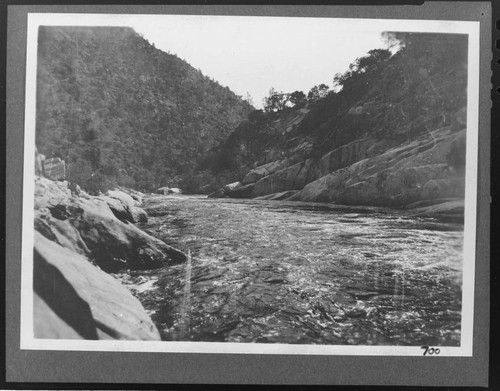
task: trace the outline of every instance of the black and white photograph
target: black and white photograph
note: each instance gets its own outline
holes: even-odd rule
[[[141,14],[68,14],[34,13],[28,14],[22,257],[21,345],[22,349],[165,352],[347,355],[472,356],[476,225],[479,77],[479,22],[356,18]]]

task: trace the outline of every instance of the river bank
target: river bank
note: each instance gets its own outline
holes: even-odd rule
[[[461,241],[463,236],[463,201],[445,200],[440,203],[418,203],[406,209],[268,200],[209,199],[204,196],[170,195],[145,195],[129,191],[135,198],[119,190],[92,197],[66,183],[37,178],[35,212],[35,336],[42,338],[130,339],[345,344],[410,344],[415,342],[454,345],[460,336]],[[192,275],[187,281],[186,252],[192,252]],[[74,297],[72,306],[60,306],[61,297]],[[60,289],[48,292],[55,280]],[[437,330],[446,330],[440,337]]]
[[[34,261],[33,280],[34,298],[33,309],[35,338],[58,338],[160,340],[159,333],[139,301],[110,273],[122,270],[146,270],[181,263],[186,260],[185,254],[138,229],[134,224],[141,221],[147,221],[147,215],[139,206],[142,201],[140,193],[115,190],[96,196],[91,196],[65,181],[54,181],[38,176],[35,180],[34,249]]]

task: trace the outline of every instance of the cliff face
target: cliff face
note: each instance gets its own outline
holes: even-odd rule
[[[224,195],[239,197],[268,197],[272,194],[281,193],[275,197],[293,200],[334,202],[352,204],[400,206],[423,200],[463,197],[466,133],[467,39],[461,35],[390,33],[391,39],[403,48],[394,54],[383,50],[375,50],[354,62],[345,74],[335,76],[336,89],[323,98],[300,107],[286,108],[277,113],[266,113],[242,124],[219,149],[220,156],[233,156],[226,164],[241,172],[240,184]]]
[[[38,48],[38,65],[36,143],[39,152],[48,158],[59,157],[66,162],[66,178],[91,191],[105,190],[120,185],[150,190],[164,185],[176,175],[189,175],[196,167],[198,161],[209,149],[223,141],[251,109],[250,105],[176,56],[158,50],[130,28],[122,27],[43,27],[39,29]]]

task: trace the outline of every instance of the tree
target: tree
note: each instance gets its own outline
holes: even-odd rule
[[[269,92],[269,96],[264,99],[264,110],[267,112],[278,112],[282,111],[285,107],[289,99],[289,95],[282,92],[278,92],[271,88]]]
[[[289,94],[289,100],[294,106],[299,104],[305,101],[306,99],[306,95],[301,91],[294,91],[293,93]]]
[[[323,83],[316,86],[312,87],[307,96],[307,99],[311,102],[317,101],[317,100],[325,97],[328,95],[329,87],[325,84]]]

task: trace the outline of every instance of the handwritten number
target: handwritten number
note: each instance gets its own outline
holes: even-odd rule
[[[420,348],[424,349],[423,356],[429,355],[439,355],[440,353],[440,349],[438,348],[434,348],[427,346],[423,346]]]

